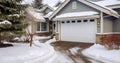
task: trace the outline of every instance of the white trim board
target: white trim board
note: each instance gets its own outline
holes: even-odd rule
[[[52,20],[57,21],[70,20],[77,20],[84,19],[88,19],[92,18],[92,19],[96,18],[100,18],[100,16],[98,15],[93,15],[89,16],[83,16],[73,17],[61,18],[55,18]]]

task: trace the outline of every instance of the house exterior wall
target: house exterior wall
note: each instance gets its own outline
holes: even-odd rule
[[[113,32],[120,32],[120,16],[119,19],[115,19],[113,23]],[[117,11],[120,15],[120,9],[115,9],[115,11]]]
[[[96,34],[96,42],[99,43],[103,43],[101,44],[105,43],[109,43],[120,44],[120,18],[116,19],[118,18],[108,17],[110,18],[104,18],[104,33],[102,34],[100,33]],[[120,9],[115,9],[115,11],[117,11],[120,15]]]
[[[97,43],[102,43],[102,44],[106,42],[109,43],[111,43],[120,44],[120,38],[119,40],[120,36],[120,33],[110,33],[106,34],[98,34],[96,35],[97,39],[96,38],[97,42],[96,40]]]
[[[120,18],[118,19],[116,19],[113,23],[113,32],[120,32]]]
[[[95,9],[84,4],[76,0],[72,0],[58,13],[58,15],[66,13],[77,12],[92,11],[97,11],[97,12],[99,11]],[[72,2],[75,1],[77,2],[77,8],[76,9],[72,9]]]
[[[104,33],[113,32],[113,21],[109,18],[104,18],[103,29],[104,27],[103,31]]]

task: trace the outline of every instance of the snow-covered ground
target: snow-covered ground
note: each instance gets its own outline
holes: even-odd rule
[[[38,40],[44,39],[48,39],[51,37],[47,36],[49,37],[44,37],[34,36],[33,41],[34,39],[33,44],[31,48],[28,43],[12,43],[13,45],[13,47],[0,48],[0,62],[3,63],[9,63],[7,62],[12,63],[41,63],[39,62],[46,63],[52,63],[53,61],[56,57],[57,56],[55,50],[54,49],[50,44],[51,42],[55,42],[56,41],[55,38],[51,39],[44,43],[42,43]],[[7,43],[9,42],[4,42]]]
[[[79,49],[82,49],[78,47],[74,47],[74,48],[69,49],[72,54],[75,55],[77,54]]]
[[[54,61],[53,63],[74,63],[73,60],[72,60],[65,54],[58,52],[56,52],[57,56]]]
[[[39,42],[38,44],[38,41],[34,41],[33,45],[31,48],[28,43],[11,43],[15,46],[12,47],[0,48],[0,62],[3,63],[9,63],[7,62],[12,63],[41,63],[39,62],[46,63],[51,63],[54,59],[55,57],[56,59],[56,55],[54,49],[54,48],[47,43],[41,43]],[[53,39],[51,40],[49,41],[51,41],[55,40]],[[47,58],[47,62],[46,60]]]
[[[98,44],[94,44],[94,45],[87,49],[86,49],[83,51],[82,52],[85,56],[95,59],[101,61],[105,63],[120,63],[120,50],[108,50],[103,46]]]
[[[41,42],[37,40],[43,39],[47,39],[50,37],[41,37],[35,36],[34,39],[32,47],[30,47],[28,43],[12,43],[13,45],[13,47],[0,48],[0,63],[73,63],[72,60],[65,55],[55,51],[54,49],[50,44],[51,42],[55,42],[56,41],[55,38],[49,40],[44,43],[39,43]],[[6,42],[4,43],[8,43],[10,42]]]

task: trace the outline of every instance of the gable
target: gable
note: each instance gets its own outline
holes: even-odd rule
[[[61,10],[64,8],[68,5],[69,2],[70,4],[70,1],[78,1],[88,6],[90,6],[90,7],[95,9],[99,11],[114,17],[119,18],[119,14],[115,11],[109,8],[101,6],[87,0],[65,0],[63,4],[59,7],[58,7],[56,11],[52,12],[54,13],[50,15],[49,19],[55,18],[54,17],[58,14],[60,14]]]
[[[63,8],[60,12],[59,11],[57,15],[63,14],[66,13],[79,12],[92,11],[94,11],[99,12],[99,11],[93,8],[82,3],[76,0],[70,0],[72,1],[68,1],[70,2],[64,7]],[[77,8],[76,9],[72,9],[72,2],[76,2],[77,4]]]

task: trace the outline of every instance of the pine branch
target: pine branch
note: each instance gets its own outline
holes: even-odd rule
[[[4,6],[0,4],[0,7],[6,11],[3,12],[7,11],[12,12],[16,12],[18,10],[16,9]]]

